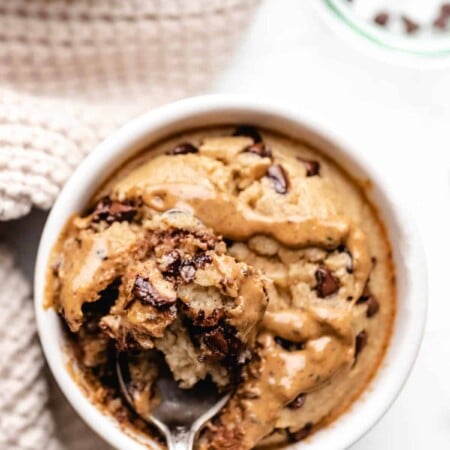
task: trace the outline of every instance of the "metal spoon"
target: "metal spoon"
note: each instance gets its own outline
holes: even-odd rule
[[[166,439],[168,450],[192,450],[196,436],[206,422],[214,416],[228,401],[230,394],[220,394],[214,384],[210,381],[200,381],[192,389],[181,389],[168,371],[163,371],[155,384],[161,401],[147,416],[139,415],[143,420],[157,427]],[[123,372],[123,366],[126,361],[123,353],[117,358],[116,369],[122,395],[133,409],[136,411],[132,398],[127,389]]]

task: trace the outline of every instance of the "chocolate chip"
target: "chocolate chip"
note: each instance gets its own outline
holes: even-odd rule
[[[176,299],[175,295],[170,297],[162,294],[152,285],[148,279],[137,275],[134,285],[132,289],[132,294],[143,304],[148,304],[156,308],[161,309],[165,309],[176,303]]]
[[[315,273],[315,277],[317,282],[316,287],[317,293],[320,298],[324,298],[329,296],[335,293],[339,290],[340,286],[340,282],[338,278],[333,274],[333,272],[324,266],[320,266]]]
[[[304,393],[300,393],[291,403],[288,404],[288,408],[293,409],[300,409],[304,404],[306,400],[306,396],[308,396]]]
[[[307,422],[304,427],[299,430],[295,432],[289,432],[289,438],[290,442],[298,442],[304,439],[311,433],[313,426],[312,422]]]
[[[378,12],[380,13],[376,14],[373,20],[376,24],[382,26],[386,26],[389,20],[389,14],[385,12]]]
[[[204,310],[199,310],[197,317],[193,321],[193,325],[203,328],[209,328],[218,326],[220,322],[225,318],[225,311],[221,308],[215,308],[211,314],[211,315],[205,317],[205,313]]]
[[[367,306],[367,310],[366,314],[368,318],[370,318],[377,314],[380,308],[380,305],[378,300],[377,299],[370,291],[367,284],[366,285],[363,292],[363,293],[356,303],[361,304],[365,303]]]
[[[270,148],[266,144],[262,142],[258,142],[247,147],[241,152],[244,153],[250,153],[255,154],[261,157],[265,157],[272,158],[272,152]]]
[[[191,144],[192,143],[187,143],[182,143],[173,148],[165,153],[167,155],[178,155],[191,154],[198,153],[198,148]]]
[[[288,351],[295,351],[304,350],[304,343],[302,342],[295,342],[287,340],[278,336],[277,335],[274,339],[277,344],[285,350]]]
[[[441,29],[439,30],[444,30],[448,29],[450,16],[450,3],[443,3],[440,8],[438,17],[434,20],[433,25],[436,28]]]
[[[450,17],[450,3],[443,3],[440,8],[440,10],[441,14],[446,16],[449,17]]]
[[[109,224],[114,222],[131,221],[137,213],[137,209],[134,201],[130,200],[125,200],[121,202],[113,200],[107,195],[100,200],[92,214],[92,221],[95,222],[105,221]]]
[[[179,275],[179,271],[181,263],[181,256],[178,250],[176,249],[163,256],[162,261],[163,270],[165,275],[174,277]]]
[[[288,192],[289,184],[287,173],[281,165],[277,164],[278,165],[273,165],[268,168],[266,175],[269,179],[270,178],[274,186],[276,192],[280,194],[285,194]]]
[[[380,306],[379,302],[375,296],[371,295],[368,300],[367,303],[367,310],[366,314],[368,318],[370,318],[377,314],[380,308]]]
[[[220,360],[222,366],[227,367],[230,371],[230,378],[232,383],[239,382],[241,375],[241,370],[243,365],[251,354],[250,352],[244,352],[242,341],[237,336],[236,329],[223,321],[223,312],[219,310],[211,316],[206,318],[201,316],[196,318],[197,326],[193,323],[189,330],[191,337],[196,345],[204,346],[209,350],[209,354],[204,354],[199,358],[203,361],[210,359]],[[197,322],[204,321],[208,322],[209,320],[214,321],[218,321],[218,325],[210,330]]]
[[[229,365],[236,365],[240,364],[240,355],[242,348],[242,343],[236,336],[236,329],[230,325],[226,324],[222,324],[217,328],[224,337],[227,343],[228,349],[228,354],[226,362]]]
[[[211,264],[212,260],[211,256],[204,252],[201,252],[196,254],[193,258],[193,262],[195,266],[197,269],[202,268],[207,264]]]
[[[223,331],[225,337],[227,341],[229,350],[229,354],[226,359],[225,364],[235,369],[243,365],[251,354],[250,352],[243,352],[243,345],[241,340],[237,337],[235,328],[227,324],[223,324],[219,326]]]
[[[176,277],[180,276],[186,282],[191,282],[194,278],[196,269],[203,268],[206,264],[211,263],[212,259],[210,255],[203,251],[196,254],[192,259],[182,260],[182,257],[179,251],[175,249],[163,257],[161,264],[165,275],[171,277]]]
[[[253,139],[254,143],[258,143],[262,142],[262,138],[259,132],[254,126],[248,125],[242,125],[238,127],[237,127],[233,133],[233,136],[241,136],[248,137],[252,139]]]
[[[229,346],[223,330],[218,327],[204,334],[203,339],[204,344],[212,351],[213,355],[220,358],[224,358],[228,355],[229,351]]]
[[[436,28],[443,30],[447,29],[448,19],[448,17],[441,15],[440,16],[436,18],[433,22],[433,26]]]
[[[400,18],[402,18],[403,24],[404,24],[406,33],[411,34],[412,34],[416,33],[419,29],[420,28],[419,24],[407,17],[407,16],[404,15]]]
[[[447,29],[449,21],[450,15],[450,4],[443,4],[440,9],[440,13],[438,17],[434,20],[433,25],[436,28],[443,30]]]
[[[179,271],[181,278],[187,283],[191,282],[194,280],[196,272],[196,268],[193,262],[191,261],[186,261],[181,264]]]
[[[304,164],[306,168],[306,176],[309,177],[316,176],[320,175],[320,164],[318,161],[312,160],[308,160],[297,156],[296,159]]]
[[[355,345],[355,359],[357,358],[360,353],[366,345],[368,340],[368,336],[367,331],[363,330],[356,336]]]
[[[351,253],[349,249],[344,245],[339,245],[337,248],[337,250],[341,253],[345,253],[348,255],[350,260],[348,264],[347,265],[346,270],[349,274],[353,273],[353,258]]]

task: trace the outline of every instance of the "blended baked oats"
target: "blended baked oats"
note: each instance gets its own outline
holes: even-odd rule
[[[159,142],[126,164],[107,181],[85,212],[70,219],[54,250],[49,275],[47,301],[57,309],[65,322],[84,384],[94,401],[122,421],[164,442],[151,427],[143,423],[122,398],[114,368],[118,357],[127,356],[126,386],[139,415],[147,414],[159,402],[155,383],[161,371],[169,369],[182,388],[189,388],[206,378],[233,394],[227,404],[203,429],[196,444],[199,449],[228,449],[275,448],[302,440],[346,410],[367,385],[379,365],[387,345],[395,311],[395,281],[390,249],[383,227],[359,185],[337,165],[302,142],[249,126],[197,130]]]

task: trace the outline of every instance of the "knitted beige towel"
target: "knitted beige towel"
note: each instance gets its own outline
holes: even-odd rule
[[[0,2],[0,220],[7,220],[25,215],[34,207],[46,209],[50,207],[68,176],[87,152],[113,129],[136,114],[162,103],[204,91],[215,74],[223,67],[236,41],[246,25],[259,0],[6,0]],[[11,253],[4,246],[0,248],[0,431],[0,450],[23,450],[63,449],[83,450],[107,448],[76,417],[56,389],[49,394],[44,365],[36,336],[29,289],[19,269],[14,267]]]

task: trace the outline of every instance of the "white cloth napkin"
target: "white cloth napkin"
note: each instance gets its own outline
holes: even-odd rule
[[[0,3],[0,220],[5,221],[25,215],[34,207],[46,209],[50,208],[63,184],[82,158],[103,138],[120,124],[141,112],[165,102],[201,92],[224,65],[259,0],[10,0]],[[18,267],[14,266],[11,249],[4,243],[0,248],[0,437],[0,448],[6,450],[53,450],[60,449],[87,450],[108,448],[75,415],[56,389],[49,391],[49,380],[36,335],[30,290]]]

